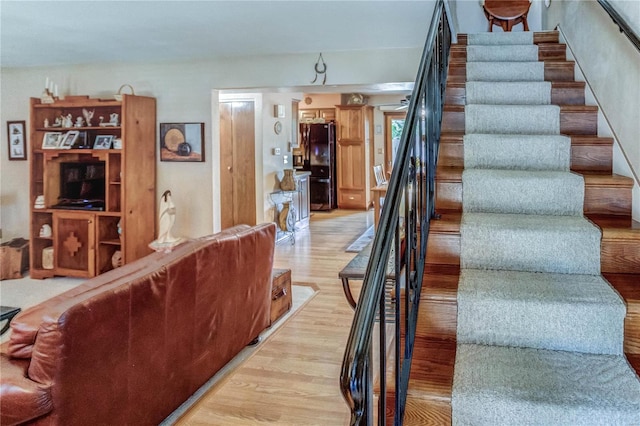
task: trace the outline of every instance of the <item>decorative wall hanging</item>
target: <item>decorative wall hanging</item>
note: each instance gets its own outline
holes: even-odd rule
[[[311,81],[312,84],[316,82],[318,79],[318,74],[322,74],[323,75],[323,79],[322,84],[325,85],[327,77],[326,72],[327,70],[327,66],[323,59],[322,54],[321,52],[317,61],[314,66],[316,75],[315,74],[315,78]]]
[[[9,160],[26,160],[27,157],[25,126],[25,121],[7,121],[8,137],[8,144]]]
[[[203,162],[205,160],[204,151],[204,123],[160,123],[160,157],[161,161]]]

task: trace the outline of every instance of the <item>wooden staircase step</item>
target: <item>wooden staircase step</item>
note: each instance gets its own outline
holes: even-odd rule
[[[546,61],[544,64],[544,79],[547,81],[552,81],[556,82],[563,81],[575,81],[575,61]],[[460,62],[450,61],[448,73],[448,82],[462,82],[466,81],[466,62]]]
[[[559,43],[559,31],[546,31],[544,32],[533,32],[533,44],[550,43]],[[467,45],[468,34],[457,34],[457,45]]]
[[[640,356],[640,275],[628,274],[620,274],[604,273],[603,275],[627,303],[627,313],[625,319],[625,334],[624,350],[627,355],[635,355]],[[640,361],[637,365],[640,366]]]
[[[585,183],[584,214],[605,214],[631,216],[631,210],[633,179],[619,175],[583,174]],[[436,210],[453,210],[462,211],[462,168],[444,167],[438,166],[436,173]]]
[[[562,81],[558,82],[551,82],[551,103],[557,105],[584,105],[585,101],[585,83],[573,81]],[[447,83],[445,94],[445,103],[453,105],[466,105],[466,82],[456,82]]]
[[[612,154],[613,138],[604,138],[591,135],[571,135],[571,171],[580,172],[610,174],[612,170]],[[438,166],[447,167],[464,167],[464,151],[463,138],[464,134],[459,132],[450,132],[441,134],[439,151]]]
[[[601,269],[603,273],[640,274],[640,222],[634,221],[628,216],[600,215],[591,214],[586,217],[602,229],[601,256]],[[460,265],[460,222],[462,213],[458,211],[437,210],[441,218],[431,222],[427,248],[426,264],[433,264]]]
[[[543,61],[562,61],[566,60],[566,45],[558,43],[540,43],[538,46],[538,60]],[[450,54],[450,60],[453,62],[466,62],[467,58],[467,46],[458,44],[451,45]]]
[[[631,216],[632,208],[632,199],[633,179],[623,176],[617,175],[589,174],[583,173],[585,184],[584,214],[603,214]]]
[[[602,229],[601,257],[602,273],[640,274],[640,222],[635,221],[626,216],[618,216],[596,215],[592,214],[587,217]],[[447,226],[452,227],[453,223],[450,222]],[[637,282],[640,284],[640,278]]]
[[[598,107],[589,105],[564,105],[560,107],[560,133],[567,135],[597,135]],[[465,105],[457,105],[445,104],[442,122],[442,132],[465,132]]]

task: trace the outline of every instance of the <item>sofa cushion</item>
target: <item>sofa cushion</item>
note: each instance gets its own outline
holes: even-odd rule
[[[40,385],[30,380],[26,376],[26,368],[28,364],[26,361],[9,359],[6,354],[0,354],[0,371],[2,371],[2,380],[0,384],[0,394],[3,396],[0,399],[0,424],[7,426],[23,423],[49,413],[53,408],[51,395],[49,387]]]

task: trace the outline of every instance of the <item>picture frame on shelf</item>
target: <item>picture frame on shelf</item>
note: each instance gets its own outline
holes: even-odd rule
[[[88,149],[92,148],[92,144],[91,146],[89,139],[88,141],[87,131],[79,131],[78,136],[76,140],[76,147],[80,149]]]
[[[205,162],[204,141],[204,123],[160,123],[160,157],[161,161],[187,162]]]
[[[79,136],[80,131],[67,131],[62,138],[61,142],[60,143],[60,148],[63,149],[70,149],[73,147],[77,140]]]
[[[43,138],[42,149],[58,149],[60,145],[62,134],[61,132],[45,132]]]
[[[27,160],[26,138],[25,127],[25,121],[7,121],[8,140],[8,148],[9,160]]]
[[[97,135],[94,142],[93,149],[109,149],[111,148],[111,144],[114,137],[113,135]]]

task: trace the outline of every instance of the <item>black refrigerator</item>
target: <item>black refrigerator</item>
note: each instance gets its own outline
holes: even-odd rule
[[[314,211],[325,211],[335,209],[337,205],[336,197],[337,193],[336,189],[337,185],[336,180],[336,162],[335,125],[332,121],[328,123],[307,123],[301,124],[302,146],[304,154],[304,168],[311,172],[310,179],[310,208]]]

